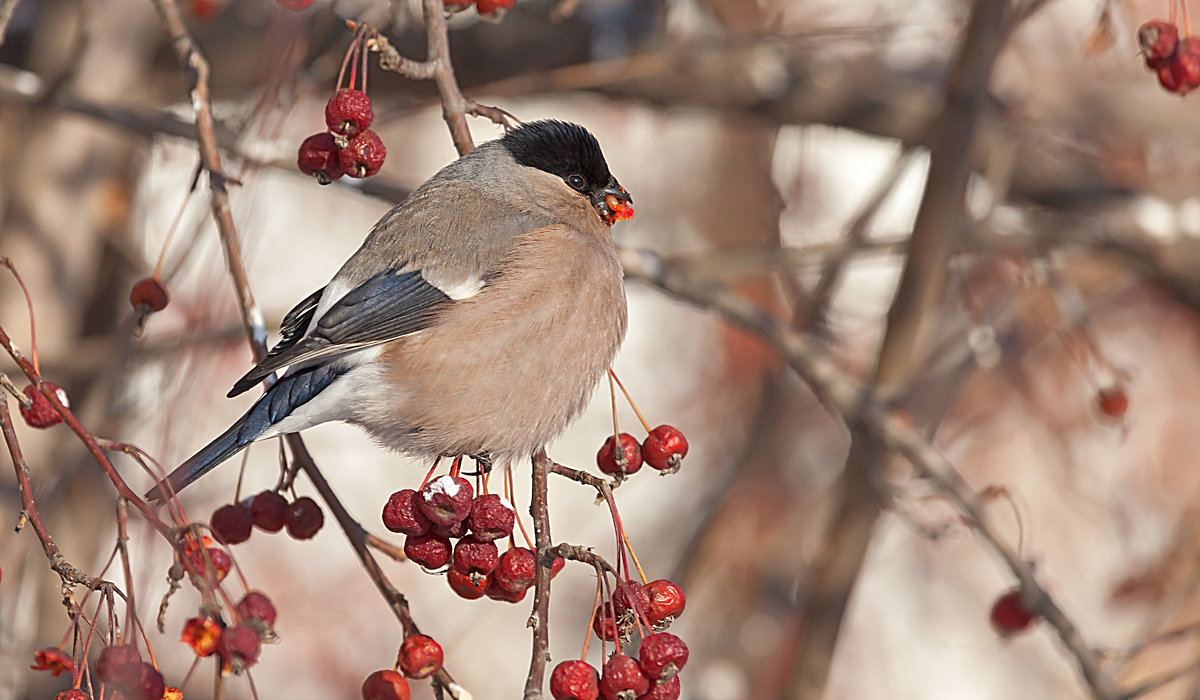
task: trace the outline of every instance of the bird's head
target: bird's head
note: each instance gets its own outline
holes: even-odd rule
[[[566,185],[590,201],[607,225],[633,217],[632,198],[611,174],[597,140],[584,128],[576,124],[552,120],[543,120],[526,123],[509,131],[500,141],[512,157],[522,165],[539,169],[560,178]]]

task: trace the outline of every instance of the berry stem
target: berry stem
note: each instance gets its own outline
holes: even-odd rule
[[[520,514],[520,509],[516,507],[515,492],[513,481],[511,465],[506,465],[505,470],[505,487],[506,495],[510,502],[513,506],[516,523],[522,535],[526,545],[530,550],[537,551],[533,543],[526,530]],[[513,538],[510,533],[510,542]]]
[[[1190,24],[1186,0],[1180,0],[1179,3],[1182,15],[1184,28],[1184,37],[1191,37]]]
[[[26,300],[30,324],[30,338],[31,360],[35,373],[40,375],[40,368],[39,364],[34,315],[34,310],[30,294],[21,276],[12,262],[8,257],[0,257],[0,264],[9,270],[20,286]]]
[[[460,473],[461,462],[462,460],[462,455],[456,455],[452,463],[450,471],[450,475],[453,477],[458,477]]]
[[[417,490],[419,491],[425,487],[429,480],[432,476],[440,463],[441,458],[440,456],[435,459],[433,465],[431,466]]]
[[[652,429],[638,408],[632,397],[615,373],[611,366],[608,370],[611,379],[615,381],[618,387],[619,387],[647,433],[651,432]]]
[[[586,661],[592,632],[592,624],[596,618],[601,599],[601,578],[603,574],[602,570],[597,569],[597,582],[596,591],[591,616],[585,630],[584,641],[581,654],[580,659]]]
[[[156,280],[160,279],[167,251],[180,223],[192,196],[196,189],[203,170],[201,162],[197,162],[189,187],[177,212],[169,228],[161,248],[152,276]]]
[[[1173,25],[1177,23],[1177,0],[1169,0],[1170,5],[1169,8],[1169,22]]]
[[[621,450],[620,433],[619,429],[617,413],[616,390],[614,384],[614,376],[610,369],[609,377],[611,404],[613,423],[613,428],[614,450]],[[623,450],[620,455],[623,457]]]
[[[641,566],[634,549],[632,546],[627,533],[623,528],[621,532],[622,537],[636,568],[643,585],[647,584],[648,580]]]

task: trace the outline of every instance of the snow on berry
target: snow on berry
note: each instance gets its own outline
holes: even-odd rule
[[[382,520],[385,527],[390,531],[407,535],[419,536],[429,531],[431,523],[419,507],[417,492],[412,489],[403,489],[392,494],[385,505],[382,514]]]
[[[470,513],[473,503],[473,489],[468,481],[460,477],[445,475],[428,483],[421,489],[419,507],[433,525],[448,525],[465,520]]]
[[[444,659],[443,649],[437,641],[427,635],[412,635],[404,640],[398,654],[397,665],[407,678],[416,679],[425,678],[437,672],[442,666]]]

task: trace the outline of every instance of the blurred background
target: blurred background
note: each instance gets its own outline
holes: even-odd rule
[[[1123,689],[1198,661],[1200,640],[1188,632],[1146,648],[1156,634],[1200,623],[1200,469],[1200,327],[1200,116],[1194,100],[1165,92],[1137,54],[1136,27],[1169,11],[1162,2],[1055,0],[1031,4],[998,54],[970,150],[965,214],[954,227],[942,292],[895,408],[904,412],[977,490],[1000,485],[1010,497],[982,501],[1009,545],[1018,549]],[[498,24],[464,11],[449,21],[452,61],[465,95],[523,118],[582,122],[600,139],[612,171],[633,195],[637,217],[613,228],[619,246],[655,251],[697,279],[729,288],[811,339],[858,381],[870,382],[936,144],[948,73],[965,35],[970,3],[941,0],[895,3],[872,0],[523,0]],[[40,365],[95,434],[137,444],[169,468],[207,442],[254,400],[223,393],[252,363],[203,184],[186,200],[198,159],[186,83],[153,4],[145,0],[5,0],[11,19],[0,52],[0,250],[25,276],[35,304]],[[681,683],[688,700],[808,697],[797,678],[816,565],[836,532],[851,433],[762,342],[710,313],[631,280],[629,336],[615,366],[652,424],[678,425],[693,445],[678,475],[638,474],[615,492],[633,544],[649,578],[672,577],[689,595],[686,613],[672,628],[692,649]],[[325,284],[382,214],[455,155],[434,86],[371,68],[369,87],[388,160],[375,178],[319,186],[294,168],[297,144],[319,129],[350,35],[343,20],[370,21],[407,57],[425,55],[419,2],[334,0],[291,13],[270,0],[178,0],[211,69],[212,94],[244,258],[270,333],[295,302]],[[825,699],[1089,698],[1075,661],[1045,624],[1005,639],[989,626],[989,607],[1015,580],[957,512],[901,460],[879,459],[870,469],[880,500],[831,658],[823,667]],[[259,698],[353,698],[367,673],[391,665],[403,634],[332,521],[309,542],[259,532],[232,552],[246,579],[277,602],[280,645],[266,647],[253,675]],[[410,602],[416,621],[447,648],[447,667],[476,700],[520,697],[529,661],[528,604],[465,600],[415,565],[384,561],[385,571]],[[68,627],[60,586],[31,532],[13,533],[21,506],[11,470],[0,478],[0,700],[49,698],[66,684],[29,670],[34,650],[57,644]],[[65,426],[39,431],[18,425],[41,514],[70,562],[97,574],[115,543],[112,488]],[[311,451],[350,510],[375,533],[386,494],[418,485],[427,467],[382,450],[354,428],[329,424],[304,433]],[[587,487],[551,480],[553,538],[614,556],[611,520]],[[591,568],[572,563],[553,585],[550,650],[556,662],[579,654],[595,591]],[[131,543],[140,615],[151,628],[165,584],[171,549],[134,516]],[[587,414],[549,452],[560,463],[595,470],[594,454],[612,428],[607,390],[600,390]],[[177,635],[199,600],[188,588],[176,595],[152,644],[169,686],[185,677],[193,656]],[[172,302],[137,334],[127,295],[133,282],[150,274],[178,212],[183,211],[162,268]],[[182,505],[196,521],[233,499],[239,473],[234,460],[185,493]],[[0,279],[0,323],[29,354],[26,305],[15,282]],[[273,486],[279,450],[263,442],[248,451],[242,495]],[[1146,697],[1200,698],[1200,677],[1185,674]],[[214,697],[207,664],[183,688],[188,699]],[[113,458],[137,492],[151,483],[128,458]],[[518,511],[527,510],[529,465],[516,466]],[[498,138],[501,127],[473,118],[475,142]],[[234,679],[224,697],[251,698],[246,679]],[[640,436],[633,413],[621,402],[622,428]],[[4,356],[0,369],[23,387],[21,372]],[[434,698],[429,684],[415,683],[414,698]]]

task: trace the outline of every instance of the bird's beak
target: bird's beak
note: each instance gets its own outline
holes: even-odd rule
[[[634,209],[630,206],[633,197],[614,179],[610,180],[609,185],[599,192],[594,203],[601,216],[610,227],[617,221],[632,219],[634,215]]]

